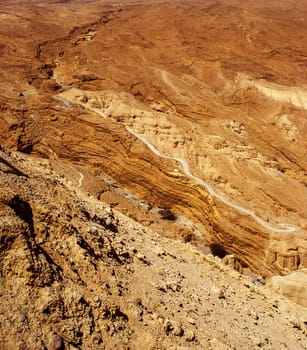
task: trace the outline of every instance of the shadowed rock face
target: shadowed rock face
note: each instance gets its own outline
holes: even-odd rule
[[[307,266],[306,241],[306,130],[306,50],[306,4],[293,1],[248,2],[230,1],[173,1],[165,2],[153,1],[127,2],[119,5],[109,1],[53,1],[1,1],[0,42],[0,75],[1,141],[6,147],[51,160],[54,168],[64,176],[72,179],[79,186],[165,236],[193,242],[199,246],[220,246],[228,254],[233,254],[245,265],[264,276],[287,273]],[[162,208],[170,208],[175,220],[163,220],[159,214]]]

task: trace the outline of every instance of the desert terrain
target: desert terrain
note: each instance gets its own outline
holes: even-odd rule
[[[306,349],[307,263],[307,4],[303,1],[168,0],[128,1],[80,0],[63,1],[0,0],[0,127],[1,229],[0,346],[4,349],[222,349]]]

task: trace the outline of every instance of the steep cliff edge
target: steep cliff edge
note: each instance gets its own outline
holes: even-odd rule
[[[0,349],[88,349],[92,347],[104,349],[168,349],[181,347],[199,349],[233,349],[238,348],[253,349],[257,347],[265,349],[306,349],[306,310],[277,295],[273,294],[263,286],[253,284],[251,279],[241,275],[230,267],[224,265],[219,258],[201,254],[189,244],[164,238],[132,220],[81,190],[67,164],[65,177],[56,172],[52,162],[17,153],[0,150],[0,214],[1,220],[0,241],[1,245],[0,290]]]

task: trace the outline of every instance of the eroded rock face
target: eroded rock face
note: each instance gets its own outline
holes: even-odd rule
[[[81,190],[83,177],[76,178],[69,164],[59,166],[57,162],[8,151],[0,152],[0,262],[0,328],[1,338],[0,349],[88,349],[92,347],[111,349],[131,348],[136,349],[211,348],[278,349],[306,349],[305,309],[271,292],[263,286],[255,286],[250,278],[241,275],[232,268],[223,264],[220,258],[202,254],[190,244],[164,238]],[[70,180],[59,173],[65,167]],[[230,263],[235,260],[227,256]]]
[[[1,2],[0,67],[1,142],[12,149],[50,159],[62,175],[73,178],[77,184],[101,199],[107,201],[140,222],[146,223],[164,236],[186,240],[205,246],[217,244],[261,275],[283,274],[306,267],[306,134],[306,78],[305,63],[307,26],[304,18],[307,11],[305,4],[296,5],[294,0],[271,4],[261,1],[256,4],[223,1],[218,3],[145,1],[137,4],[129,1],[121,5],[96,1],[86,4],[74,1],[53,3],[28,1]],[[161,208],[169,208],[177,218],[172,222],[163,221],[157,214]],[[71,164],[74,168],[63,167],[63,161]]]

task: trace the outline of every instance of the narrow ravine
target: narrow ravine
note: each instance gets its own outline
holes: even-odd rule
[[[245,215],[249,216],[255,221],[267,230],[278,233],[289,233],[297,231],[297,227],[293,225],[286,223],[277,223],[273,225],[269,223],[265,220],[258,216],[251,210],[241,206],[233,202],[223,195],[221,194],[209,184],[202,179],[196,176],[192,173],[188,164],[186,160],[179,158],[170,156],[163,154],[153,145],[145,138],[137,133],[129,127],[125,126],[126,130],[131,134],[142,142],[155,154],[161,158],[173,160],[179,163],[185,175],[191,179],[197,184],[203,187],[208,193],[222,202],[228,206]],[[99,115],[104,118],[108,119],[104,112],[98,108],[92,108],[83,103],[78,102],[85,108],[90,111]],[[67,87],[62,83],[58,77],[56,77],[58,83],[67,91]],[[61,101],[66,101],[69,105],[70,101],[69,101],[61,97]],[[82,179],[80,176],[79,184],[82,183]]]

